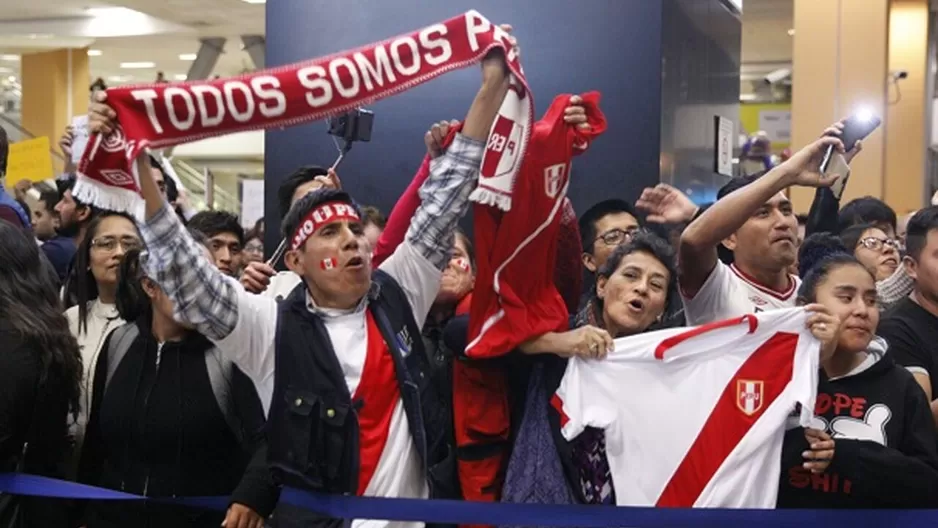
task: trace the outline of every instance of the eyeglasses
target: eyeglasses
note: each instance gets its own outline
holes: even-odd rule
[[[263,254],[264,249],[262,244],[248,244],[244,246],[244,252]]]
[[[639,230],[639,227],[634,227],[627,230],[615,229],[610,230],[594,239],[594,242],[601,240],[606,246],[616,246],[631,239]]]
[[[112,252],[116,250],[119,244],[125,252],[137,249],[142,248],[143,244],[139,239],[132,237],[124,237],[119,239],[115,237],[102,237],[91,240],[91,247],[106,252]]]
[[[868,249],[874,251],[881,251],[885,245],[887,246],[897,250],[897,251],[901,249],[900,242],[894,239],[885,239],[874,237],[868,237],[861,239],[858,243],[858,245],[862,245]]]

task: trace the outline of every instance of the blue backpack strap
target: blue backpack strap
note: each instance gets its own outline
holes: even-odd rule
[[[234,399],[235,398],[232,380],[232,373],[235,366],[216,346],[212,346],[205,354],[206,367],[211,387],[219,408],[224,416],[226,422],[240,444],[244,439],[244,432],[241,421],[238,415]]]
[[[127,323],[113,330],[110,336],[106,359],[107,374],[104,388],[106,389],[120,363],[140,333],[139,329],[135,323]]]

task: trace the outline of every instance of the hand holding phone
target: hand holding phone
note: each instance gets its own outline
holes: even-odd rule
[[[849,152],[858,144],[856,143],[870,135],[881,123],[881,119],[877,116],[865,111],[861,111],[851,116],[843,121],[843,127],[840,137],[844,146],[844,151]],[[826,174],[829,170],[829,166],[835,153],[834,147],[829,147],[821,164],[821,171]]]
[[[843,121],[843,127],[840,136],[844,145],[845,152],[849,152],[855,148],[858,142],[870,135],[882,122],[880,118],[866,111],[860,111]],[[839,201],[845,189],[850,170],[848,160],[831,146],[827,150],[820,166],[821,172],[826,175],[831,174],[837,174],[841,176],[830,189]],[[828,135],[837,135],[832,133]]]

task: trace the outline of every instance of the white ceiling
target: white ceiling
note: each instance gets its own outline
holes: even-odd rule
[[[78,47],[86,45],[101,52],[100,56],[90,56],[91,78],[102,77],[111,85],[127,82],[149,81],[155,79],[158,70],[164,72],[168,80],[185,75],[191,63],[178,57],[182,54],[194,54],[199,50],[199,37],[223,37],[228,39],[214,73],[224,76],[234,75],[254,67],[250,57],[242,49],[240,35],[264,35],[265,4],[250,4],[240,0],[116,0],[106,3],[93,0],[0,0],[0,67],[11,72],[0,71],[3,76],[18,75],[18,62],[4,59],[3,55],[17,55],[61,47]],[[77,35],[72,29],[81,18],[89,16],[88,8],[123,7],[144,13],[156,19],[148,35],[99,38],[87,35]],[[128,70],[120,67],[121,62],[154,62],[154,68]],[[63,34],[53,34],[51,30],[60,28]]]
[[[745,0],[743,10],[741,59],[743,64],[750,64],[784,62],[789,63],[792,59],[792,52],[793,36],[789,35],[789,30],[793,28],[793,0]]]
[[[265,4],[250,4],[240,0],[116,0],[107,3],[96,0],[0,0],[0,84],[10,76],[18,76],[18,61],[4,60],[6,55],[16,55],[56,48],[88,46],[102,54],[90,58],[91,78],[103,77],[109,85],[154,80],[158,71],[162,71],[168,80],[180,79],[188,70],[191,62],[180,60],[179,55],[196,53],[199,48],[199,38],[222,37],[227,39],[225,49],[213,73],[224,76],[234,75],[254,67],[250,57],[241,48],[240,35],[264,35]],[[792,61],[792,37],[788,32],[793,26],[793,0],[744,0],[741,56],[746,79],[760,76]],[[100,38],[74,31],[75,22],[89,16],[88,8],[125,7],[153,17],[155,25],[147,35]],[[120,67],[121,62],[154,62],[154,68],[128,70]]]

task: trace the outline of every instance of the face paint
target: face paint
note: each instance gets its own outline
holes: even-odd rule
[[[324,270],[331,270],[337,268],[337,260],[334,258],[326,258],[321,261],[321,268]]]
[[[458,269],[464,272],[470,272],[470,265],[468,260],[464,258],[460,257],[460,258],[455,259],[455,263]]]

